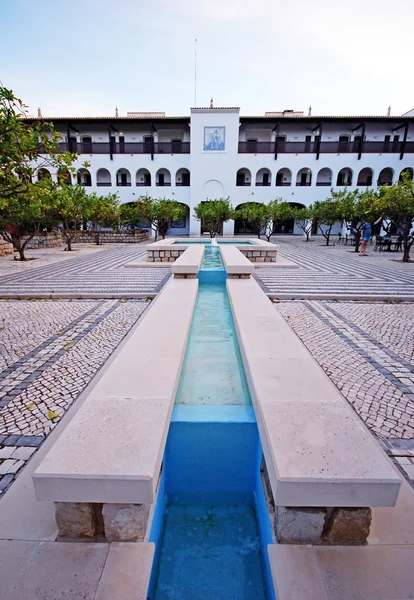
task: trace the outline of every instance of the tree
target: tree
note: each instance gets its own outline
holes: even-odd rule
[[[300,208],[293,207],[293,217],[297,226],[303,231],[306,236],[306,242],[310,241],[310,235],[312,231],[313,206]]]
[[[245,225],[249,225],[257,235],[259,239],[265,233],[267,224],[269,220],[269,210],[267,205],[261,203],[251,202],[243,203],[239,209],[240,210],[235,211],[236,218],[241,218],[245,223]]]
[[[326,246],[328,246],[333,225],[337,222],[342,220],[342,208],[339,202],[332,196],[323,201],[315,201],[313,213],[317,220],[318,226],[320,231],[326,240]]]
[[[233,219],[237,214],[232,207],[229,198],[220,198],[218,199],[208,200],[200,203],[194,207],[195,214],[195,218],[202,223],[202,227],[209,232],[211,238],[214,238],[221,230],[223,222]]]
[[[100,245],[101,227],[114,227],[118,225],[119,219],[119,200],[117,194],[98,195],[95,192],[88,195],[88,228],[94,236],[97,245]]]
[[[56,190],[55,198],[54,213],[57,225],[63,236],[67,245],[66,251],[72,251],[72,243],[74,243],[80,225],[85,221],[89,220],[90,214],[90,205],[89,198],[83,186],[79,185],[63,185]]]
[[[59,134],[55,132],[52,124],[39,121],[32,123],[26,120],[27,108],[11,91],[0,85],[0,235],[7,241],[11,241],[18,252],[21,260],[25,260],[24,251],[31,238],[38,233],[41,222],[47,216],[54,185],[51,180],[44,180],[36,184],[32,184],[32,177],[37,169],[46,167],[56,171],[60,169],[70,169],[76,155],[68,152],[58,153]]]
[[[268,212],[268,220],[265,231],[265,235],[268,241],[270,241],[270,238],[273,234],[276,227],[279,226],[286,221],[294,218],[294,211],[291,205],[287,202],[286,202],[281,198],[277,198],[269,202],[267,206]]]
[[[11,194],[2,205],[0,212],[0,232],[3,239],[13,244],[14,249],[19,253],[19,260],[26,261],[25,249],[34,236],[39,234],[41,230],[49,225],[53,222],[53,215],[55,191],[53,186],[50,180],[44,180],[29,186],[24,194]]]
[[[414,225],[414,184],[409,174],[403,173],[400,181],[391,186],[385,186],[380,189],[379,206],[382,212],[397,228],[397,232],[400,231],[403,238],[403,262],[409,262],[410,258],[410,251],[414,241],[414,234],[411,234],[411,230]]]
[[[186,206],[174,200],[164,198],[160,199],[155,199],[146,195],[138,198],[138,200],[128,205],[122,205],[120,210],[121,222],[123,226],[128,225],[134,228],[138,227],[141,223],[146,222],[155,233],[155,241],[159,233],[164,239],[171,222],[182,219],[185,215],[186,211]]]
[[[332,190],[330,197],[338,203],[339,211],[340,215],[346,226],[355,237],[355,252],[359,251],[360,240],[361,236],[361,231],[365,223],[371,223],[377,219],[379,214],[378,199],[378,193],[372,190],[358,191],[360,190],[348,191],[342,191],[336,192]]]

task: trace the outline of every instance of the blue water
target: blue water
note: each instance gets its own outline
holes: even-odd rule
[[[175,404],[191,404],[214,405],[222,404],[233,405],[242,405],[251,404],[251,399],[240,352],[225,283],[200,283],[179,384]]]
[[[162,475],[149,540],[155,542],[156,552],[148,597],[152,600],[275,600],[266,548],[274,540],[260,477],[262,450],[224,279],[226,275],[218,246],[206,246],[199,277],[199,288],[165,450]]]
[[[183,244],[187,245],[196,244],[207,245],[211,245],[211,241],[181,241],[177,242],[177,241],[172,244],[175,245],[183,245]],[[225,244],[234,245],[250,245],[251,243],[252,242],[246,241],[236,241],[238,240],[230,241],[220,241],[216,240],[219,245],[227,245]]]

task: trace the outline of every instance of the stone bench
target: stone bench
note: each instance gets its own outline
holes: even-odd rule
[[[204,254],[205,245],[195,245],[197,244],[187,247],[185,251],[175,260],[171,267],[171,271],[174,275],[175,278],[195,278],[199,271]]]
[[[249,278],[254,271],[254,266],[249,259],[245,257],[239,249],[231,245],[221,245],[220,250],[225,269],[229,278]]]
[[[370,509],[360,512],[365,507],[394,506],[399,492],[400,480],[386,456],[371,434],[303,345],[255,281],[229,279],[226,284],[255,411],[269,480],[277,515],[276,532],[279,541],[317,543],[326,530],[327,521],[347,518],[365,521],[369,533]],[[335,506],[346,512],[326,510]]]
[[[172,279],[144,315],[91,391],[83,404],[34,473],[33,478],[37,500],[57,502],[57,521],[61,537],[94,537],[103,534],[100,530],[103,520],[106,538],[112,541],[127,541],[131,539],[142,539],[150,505],[154,502],[170,420],[198,288],[198,280],[176,280]]]

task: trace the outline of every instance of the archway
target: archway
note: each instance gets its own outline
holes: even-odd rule
[[[156,176],[156,186],[164,187],[165,186],[171,186],[171,175],[169,170],[165,168],[162,168],[157,171]]]
[[[58,171],[57,175],[58,179],[58,183],[61,185],[63,184],[68,185],[72,185],[72,177],[68,169],[64,168],[60,168]]]
[[[289,168],[282,168],[277,172],[276,179],[276,186],[291,186],[292,178],[292,174]]]
[[[140,168],[136,173],[136,186],[141,186],[150,187],[151,185],[151,174],[149,170],[145,168]]]
[[[293,218],[292,219],[288,219],[274,226],[273,233],[276,234],[294,234],[295,222]],[[293,208],[305,208],[305,205],[295,202],[287,202]]]
[[[237,217],[234,222],[234,231],[235,235],[245,235],[247,234],[252,235],[257,235],[257,232],[248,221],[240,217]],[[246,202],[236,206],[235,210],[240,212],[243,206],[250,205],[259,205],[262,203],[254,202]]]
[[[90,187],[92,184],[91,175],[89,171],[85,168],[82,168],[77,171],[77,183],[85,187]]]
[[[393,169],[389,168],[383,168],[379,174],[377,185],[380,186],[391,186],[393,181],[394,173]]]
[[[105,168],[99,168],[96,175],[97,182],[97,186],[102,187],[107,187],[111,186],[111,175],[109,171]]]
[[[296,178],[296,186],[309,186],[311,185],[312,177],[312,173],[311,169],[307,168],[304,167],[298,171]]]
[[[52,178],[51,174],[49,170],[45,168],[40,168],[37,172],[37,177],[38,181],[41,181],[43,179],[50,179]]]
[[[329,168],[322,168],[318,173],[317,175],[316,186],[331,186],[332,184],[332,170]]]
[[[352,179],[353,173],[351,169],[346,167],[341,169],[338,174],[336,184],[337,186],[341,186],[352,185]]]
[[[237,171],[236,178],[236,186],[250,186],[251,184],[251,173],[249,169],[246,168],[242,168]]]
[[[373,172],[371,168],[363,168],[359,173],[357,181],[357,186],[367,186],[367,187],[372,185],[373,176]]]
[[[189,235],[190,230],[190,210],[189,206],[183,203],[179,203],[185,206],[186,210],[185,214],[182,219],[176,221],[172,221],[166,235],[177,236]]]
[[[119,187],[127,187],[131,186],[131,176],[130,171],[124,168],[121,168],[117,171],[116,176],[116,185]]]
[[[189,187],[190,185],[190,171],[186,168],[180,168],[176,173],[175,182],[176,180],[176,186],[180,186]]]
[[[402,177],[403,173],[409,174],[408,175],[411,180],[413,180],[414,176],[414,170],[410,167],[405,167],[401,172],[399,176],[399,181],[402,181]]]
[[[271,186],[271,182],[272,176],[270,170],[266,168],[262,168],[257,171],[256,175],[255,184],[257,186]]]

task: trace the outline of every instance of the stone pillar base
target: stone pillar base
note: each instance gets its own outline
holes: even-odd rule
[[[150,510],[150,505],[129,504],[70,503],[64,502],[55,502],[55,510],[56,522],[59,530],[58,539],[62,541],[88,541],[105,540],[109,542],[120,541],[128,542],[143,541],[145,536]]]
[[[120,542],[143,541],[145,536],[150,509],[150,505],[128,504],[103,504],[102,514],[104,526],[105,538],[108,542]]]
[[[277,541],[284,544],[343,545],[366,545],[371,523],[371,508],[332,508],[276,507],[275,524],[275,530]]]

